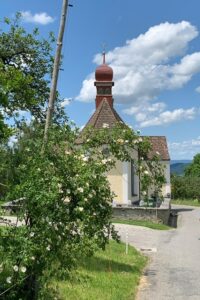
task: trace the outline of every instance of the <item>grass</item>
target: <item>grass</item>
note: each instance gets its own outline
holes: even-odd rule
[[[161,230],[167,230],[171,229],[171,227],[161,223],[158,223],[146,220],[133,220],[117,219],[113,219],[113,223],[125,224],[132,225],[147,227],[152,229]]]
[[[61,298],[67,300],[91,300],[95,299],[100,300],[122,300],[135,299],[136,291],[142,271],[147,262],[147,258],[135,250],[133,247],[129,246],[129,250],[127,256],[125,253],[125,245],[122,243],[119,244],[114,241],[110,241],[110,243],[105,251],[100,251],[93,257],[85,259],[84,263],[82,264],[72,277],[73,279],[62,282],[57,282]]]
[[[171,200],[172,205],[173,204],[182,205],[195,206],[200,207],[200,202],[198,202],[198,199],[179,199],[175,200]]]

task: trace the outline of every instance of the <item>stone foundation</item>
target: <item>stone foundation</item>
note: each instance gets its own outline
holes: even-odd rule
[[[170,199],[165,199],[159,208],[141,207],[128,207],[123,206],[119,207],[113,207],[113,218],[123,219],[134,220],[144,220],[159,221],[166,225],[169,223],[170,211],[171,207],[170,203]]]

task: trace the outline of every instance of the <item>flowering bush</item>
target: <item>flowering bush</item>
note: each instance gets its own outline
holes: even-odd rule
[[[115,164],[116,160],[131,160],[132,149],[137,146],[144,152],[151,148],[148,141],[142,139],[129,128],[121,124],[112,129],[105,127],[101,130],[95,131],[90,129],[80,134],[76,128],[71,129],[68,124],[53,125],[49,134],[49,139],[44,153],[41,153],[43,131],[40,124],[32,125],[32,129],[29,128],[29,136],[26,140],[24,132],[19,139],[16,150],[20,149],[22,158],[18,168],[19,182],[10,193],[9,197],[13,199],[24,198],[23,204],[18,213],[18,219],[24,223],[18,227],[11,227],[6,230],[5,237],[0,239],[0,252],[1,256],[0,267],[0,294],[7,290],[5,299],[36,299],[41,297],[42,286],[46,283],[51,276],[68,276],[71,268],[75,266],[79,259],[85,255],[91,255],[97,247],[104,248],[110,237],[118,239],[111,223],[113,192],[112,194],[109,184],[105,175]],[[134,163],[143,168],[139,171],[145,179],[148,174],[144,161],[140,160]],[[103,151],[105,144],[108,151]],[[80,136],[84,143],[80,144]]]

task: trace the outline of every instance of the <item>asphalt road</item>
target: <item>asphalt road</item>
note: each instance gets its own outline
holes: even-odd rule
[[[116,229],[118,230],[122,240],[125,241],[127,233],[129,243],[150,257],[150,261],[141,280],[136,300],[200,300],[200,208],[181,206],[176,206],[176,208],[180,209],[178,213],[178,228],[167,231],[160,231],[136,226],[116,224]]]

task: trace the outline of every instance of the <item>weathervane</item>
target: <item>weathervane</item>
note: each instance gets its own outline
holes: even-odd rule
[[[102,50],[103,60],[103,64],[105,64],[105,59],[106,47],[106,43],[104,43],[102,44],[102,48],[103,52]]]

